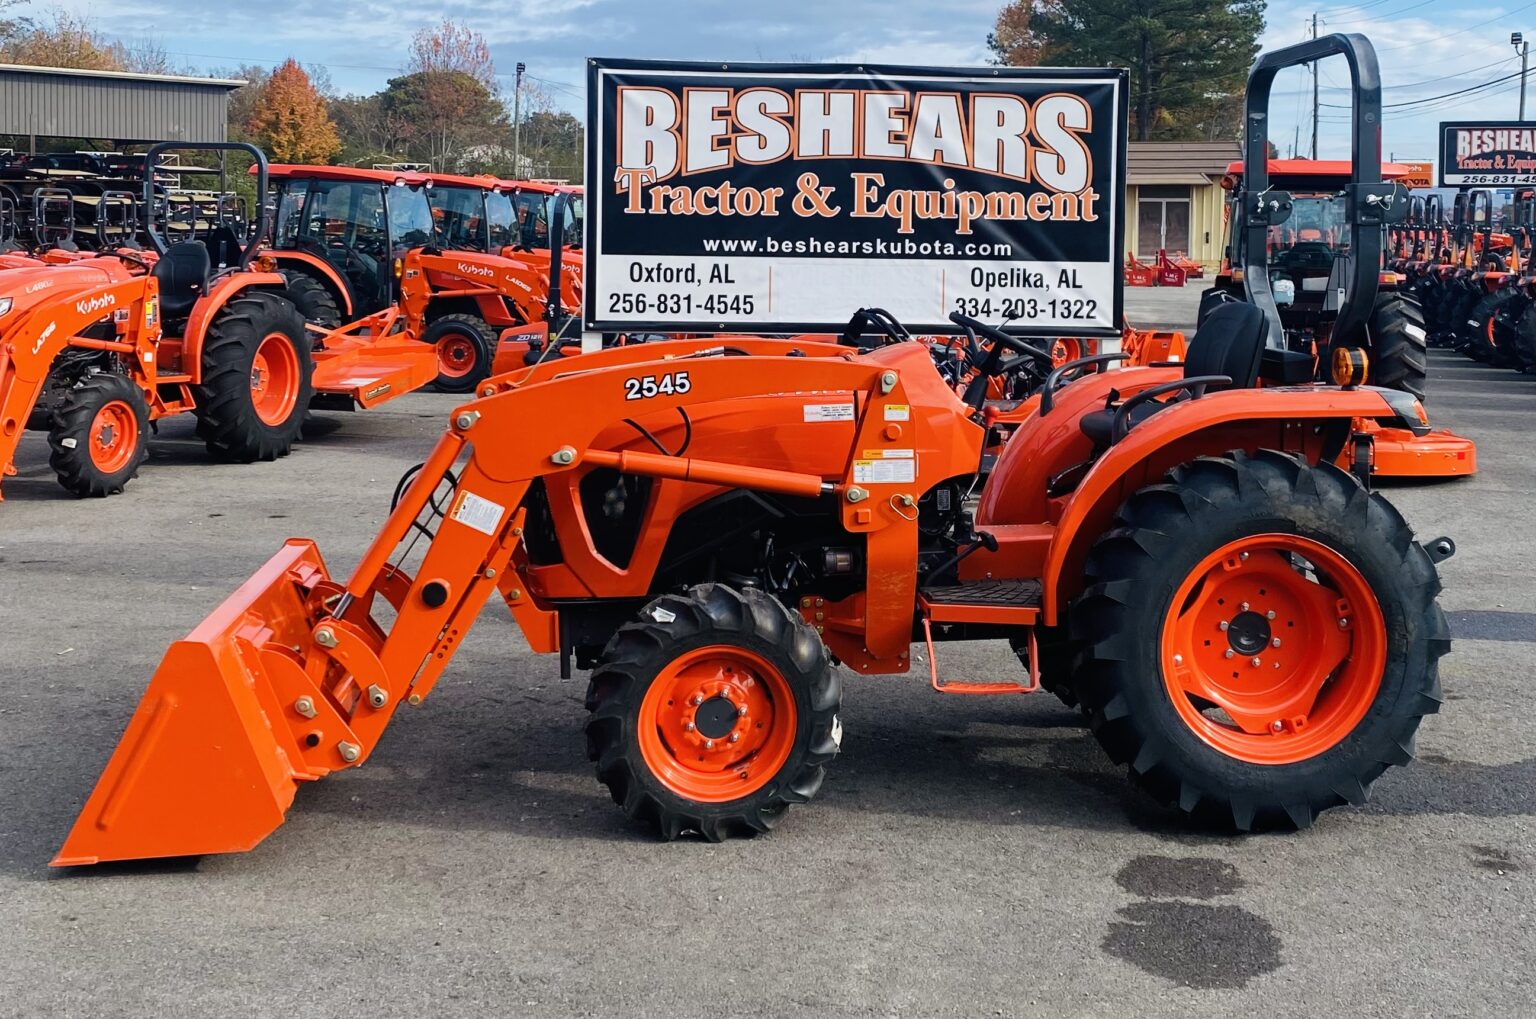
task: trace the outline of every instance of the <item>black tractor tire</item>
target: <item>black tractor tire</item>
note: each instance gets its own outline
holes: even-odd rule
[[[1518,369],[1526,373],[1536,374],[1536,303],[1531,303],[1526,309],[1517,323],[1513,350]]]
[[[340,305],[335,296],[324,284],[310,275],[295,272],[287,276],[286,297],[299,311],[306,322],[328,330],[339,328],[343,322],[343,315]]]
[[[1387,767],[1410,762],[1421,716],[1438,710],[1441,700],[1436,662],[1450,647],[1448,625],[1435,599],[1441,585],[1435,567],[1397,510],[1331,463],[1313,467],[1286,453],[1264,451],[1201,458],[1171,471],[1165,482],[1134,493],[1087,557],[1085,590],[1072,607],[1073,638],[1081,644],[1074,680],[1095,736],[1116,763],[1128,765],[1132,780],[1158,800],[1206,822],[1247,830],[1308,826],[1320,811],[1343,803],[1364,803],[1372,783]],[[1214,703],[1175,689],[1173,654],[1164,645],[1165,622],[1173,629],[1204,678],[1198,688],[1223,691],[1235,707],[1245,687],[1249,653],[1261,668],[1300,655],[1287,683],[1319,678],[1306,672],[1307,656],[1345,631],[1350,643],[1311,706],[1270,733],[1262,706],[1241,702],[1253,715],[1235,750],[1231,716],[1207,716]],[[1379,605],[1379,626],[1357,602],[1294,613],[1284,598],[1331,575],[1320,565],[1309,575],[1288,549],[1309,547],[1314,558],[1337,557],[1332,577],[1347,572]],[[1255,587],[1255,611],[1245,600],[1227,627],[1198,614],[1208,608],[1224,617],[1236,607],[1211,605],[1228,575],[1272,588]],[[1384,662],[1378,684],[1369,673],[1350,672],[1355,655],[1371,655],[1369,641]],[[1240,541],[1257,542],[1256,560],[1209,564]],[[1271,625],[1286,638],[1286,649],[1270,648]],[[1224,642],[1241,649],[1229,666]],[[1279,607],[1273,625],[1258,610]],[[1240,676],[1223,689],[1227,667]],[[1349,587],[1333,578],[1325,592]],[[1331,615],[1344,611],[1335,632]],[[1321,727],[1324,739],[1306,742]]]
[[[1370,343],[1369,354],[1369,382],[1374,385],[1408,392],[1421,400],[1425,399],[1428,373],[1427,332],[1422,308],[1416,300],[1403,292],[1385,292],[1377,296],[1367,330]]]
[[[665,841],[693,831],[710,841],[768,832],[792,805],[809,801],[821,787],[826,766],[838,752],[841,740],[840,683],[819,637],[800,617],[758,590],[707,584],[656,598],[611,638],[592,674],[587,695],[586,749],[600,780],[627,816],[650,826]],[[749,668],[758,678],[697,701],[687,693],[695,681],[687,662],[758,662]],[[708,754],[723,781],[700,794],[694,760]],[[742,693],[754,685],[768,694],[768,710]],[[774,769],[770,775],[752,774],[758,763]],[[730,785],[739,780],[746,793],[734,796]],[[731,744],[742,745],[745,756],[737,757]]]
[[[434,383],[438,391],[457,394],[470,393],[489,375],[495,352],[495,333],[483,318],[472,314],[453,313],[436,318],[424,329],[420,340],[439,348],[439,373]]]
[[[121,493],[147,458],[147,438],[150,426],[149,409],[142,389],[127,377],[107,371],[82,376],[53,410],[48,440],[51,449],[50,464],[62,488],[80,497],[101,497]]]
[[[1471,313],[1483,296],[1483,292],[1463,281],[1448,289],[1446,307],[1444,332],[1446,337],[1445,346],[1467,353],[1471,341],[1471,328],[1470,319]]]
[[[198,435],[216,458],[239,462],[269,461],[288,455],[299,436],[313,392],[311,347],[300,312],[288,300],[271,293],[250,290],[233,298],[215,314],[202,344],[202,379],[194,389]],[[258,391],[258,386],[277,387],[275,397]],[[272,361],[264,368],[256,362],[259,351],[265,363],[270,352]]]
[[[1503,289],[1484,295],[1473,308],[1468,317],[1468,352],[1477,360],[1500,366],[1512,365],[1516,361],[1511,348],[1513,344],[1513,331],[1505,321],[1524,297],[1515,289]]]

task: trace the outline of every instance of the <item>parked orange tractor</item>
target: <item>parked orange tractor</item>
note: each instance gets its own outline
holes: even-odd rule
[[[549,258],[523,249],[512,184],[491,178],[308,165],[276,165],[270,172],[277,186],[277,226],[273,244],[265,252],[285,274],[307,319],[319,327],[348,334],[377,335],[398,332],[435,348],[438,358],[436,387],[447,392],[469,392],[489,373],[499,335],[505,330],[540,322],[546,316]],[[572,308],[579,306],[579,292],[572,290]]]
[[[255,252],[267,225],[265,210],[246,247],[229,252],[230,263],[216,268],[205,239],[168,243],[156,222],[146,224],[155,254],[120,248],[113,253],[71,258],[62,265],[43,259],[0,272],[0,476],[14,474],[13,455],[25,429],[48,431],[53,471],[66,489],[81,496],[119,493],[146,459],[146,440],[155,420],[188,411],[197,417],[197,433],[216,457],[239,461],[270,460],[287,455],[299,434],[305,412],[316,395],[346,407],[371,406],[429,381],[435,358],[416,344],[406,347],[375,337],[331,337],[315,343],[290,298],[289,280],[259,265]],[[263,153],[248,144],[171,144],[153,147],[145,158],[151,166],[166,148],[241,151],[251,156],[259,185],[267,183]],[[146,180],[146,206],[153,205],[153,180]]]
[[[1268,344],[1272,308],[1264,289],[1210,313],[1180,365],[1082,375],[1037,346],[955,313],[964,340],[953,347],[914,342],[886,315],[881,345],[738,337],[666,341],[539,363],[483,382],[423,464],[405,474],[391,515],[348,579],[332,578],[312,541],[293,539],[166,657],[55,862],[59,864],[248,850],[278,826],[302,783],[369,761],[396,710],[424,703],[491,596],[504,601],[532,648],[588,669],[586,751],[621,810],[667,839],[691,831],[710,839],[766,830],[816,794],[843,737],[837,662],[854,675],[907,673],[914,641],[927,644],[930,683],[940,694],[1017,694],[1045,685],[1080,701],[1103,748],[1160,802],[1240,828],[1304,826],[1333,804],[1362,802],[1377,775],[1411,758],[1413,730],[1441,702],[1436,661],[1450,646],[1434,561],[1454,551],[1446,538],[1421,547],[1398,512],[1367,487],[1369,461],[1334,467],[1362,419],[1417,429],[1420,408],[1410,394],[1360,386],[1355,358],[1341,359],[1341,385],[1256,386],[1288,368]],[[1379,105],[1374,54],[1361,36],[1333,36],[1260,57],[1250,85],[1250,113],[1264,110],[1278,69],[1343,51]],[[1024,663],[1019,678],[999,683],[949,682],[933,655],[945,641],[1008,638]],[[1020,423],[992,461],[984,410],[992,379],[1024,378]]]

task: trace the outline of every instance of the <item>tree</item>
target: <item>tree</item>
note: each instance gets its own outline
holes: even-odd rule
[[[1044,64],[1130,67],[1132,138],[1142,141],[1233,137],[1241,123],[1240,111],[1246,74],[1258,50],[1258,36],[1263,28],[1265,0],[1014,0],[1003,7],[988,41],[998,63],[1026,66]]]
[[[327,161],[340,151],[341,143],[325,102],[302,67],[291,58],[273,71],[254,97],[254,109],[246,126],[251,135],[274,159],[284,162],[310,163]]]
[[[410,74],[444,75],[461,74],[472,78],[493,96],[499,95],[499,83],[487,41],[480,33],[445,18],[437,27],[420,29],[413,37],[408,68]]]
[[[470,147],[497,146],[510,142],[510,123],[504,106],[478,79],[462,71],[414,73],[390,80],[380,98],[381,111],[389,123],[397,125],[399,136],[411,158],[429,163],[437,170],[447,169],[457,154]]]
[[[121,44],[106,40],[93,30],[83,16],[58,11],[48,23],[39,25],[23,18],[7,24],[9,30],[0,51],[0,60],[6,63],[110,71],[124,70],[127,51]]]

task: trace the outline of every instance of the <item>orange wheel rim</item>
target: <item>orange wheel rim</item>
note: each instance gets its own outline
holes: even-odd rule
[[[122,400],[113,400],[102,406],[93,417],[89,430],[88,443],[92,463],[100,471],[109,474],[119,471],[131,461],[138,442],[138,421],[132,407]]]
[[[1081,357],[1081,343],[1075,338],[1058,338],[1050,349],[1054,366],[1059,367]]]
[[[1485,326],[1485,332],[1487,341],[1490,346],[1496,345],[1495,340],[1496,327],[1495,316],[1490,315]]]
[[[437,340],[436,346],[439,362],[439,371],[442,376],[453,378],[461,378],[470,374],[475,368],[478,358],[476,346],[470,338],[462,334],[450,333]]]
[[[726,803],[759,790],[776,776],[790,755],[797,728],[797,712],[790,686],[779,670],[761,656],[738,647],[715,645],[685,653],[662,669],[643,698],[637,722],[639,747],[644,762],[659,782],[673,793],[696,802]]]
[[[1255,764],[1287,765],[1316,756],[1343,740],[1367,713],[1379,690],[1388,644],[1381,607],[1365,578],[1343,556],[1319,542],[1293,534],[1263,534],[1232,541],[1210,554],[1192,571],[1172,599],[1161,637],[1161,670],[1167,692],[1182,720],[1206,743],[1236,759]]]
[[[267,335],[259,345],[253,359],[250,382],[253,406],[259,419],[267,425],[279,425],[288,419],[296,405],[300,388],[300,370],[297,356],[290,339],[285,333],[275,332]]]

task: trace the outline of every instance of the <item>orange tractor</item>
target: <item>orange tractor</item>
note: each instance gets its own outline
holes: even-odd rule
[[[860,313],[857,346],[802,338],[708,337],[611,348],[493,376],[456,410],[432,455],[402,477],[389,517],[348,578],[332,577],[312,540],[294,538],[166,656],[54,863],[58,865],[249,850],[279,826],[302,784],[369,761],[397,710],[424,705],[490,598],[502,600],[533,650],[590,670],[585,739],[597,776],[626,815],[667,839],[690,831],[710,840],[767,830],[817,793],[843,739],[840,676],[907,674],[922,643],[928,682],[938,694],[1013,696],[1046,687],[1080,703],[1100,744],[1156,800],[1239,829],[1304,826],[1332,805],[1361,802],[1384,769],[1410,760],[1416,726],[1441,703],[1436,662],[1450,647],[1435,563],[1455,550],[1448,538],[1420,545],[1399,513],[1370,487],[1356,421],[1419,429],[1421,408],[1409,393],[1359,386],[1359,363],[1341,359],[1342,385],[1289,385],[1287,359],[1270,356],[1267,291],[1211,311],[1179,364],[1088,374],[1094,363],[1058,366],[1050,351],[955,313],[956,344],[917,343],[888,315]],[[951,680],[937,656],[949,641],[1003,638],[1020,654],[1014,678],[986,683]],[[1375,59],[1361,38],[1335,36],[1260,57],[1251,86],[1265,96],[1278,69],[1346,48],[1372,77]],[[999,447],[989,436],[987,402],[995,381],[1022,398],[1011,437]]]
[[[147,227],[154,254],[120,248],[111,254],[85,255],[57,265],[46,259],[0,271],[0,476],[14,474],[13,455],[25,429],[47,431],[52,452],[51,465],[65,489],[82,496],[120,493],[147,457],[146,440],[155,420],[188,411],[197,417],[197,433],[216,457],[238,461],[272,460],[289,453],[314,398],[346,406],[371,406],[430,381],[435,360],[430,351],[376,337],[309,337],[284,275],[260,268],[255,252],[267,225],[264,214],[246,246],[228,251],[229,263],[216,267],[205,239],[168,243],[153,221]],[[148,166],[166,149],[241,150],[252,157],[259,184],[267,183],[263,153],[250,145],[169,143],[149,150]],[[146,180],[146,207],[152,207],[154,181]]]
[[[277,224],[273,245],[264,252],[284,273],[306,318],[317,326],[349,335],[403,334],[434,347],[438,355],[437,387],[448,392],[470,392],[489,372],[500,332],[544,320],[549,258],[529,257],[522,251],[512,184],[488,178],[322,166],[276,165],[270,171],[276,184]]]

